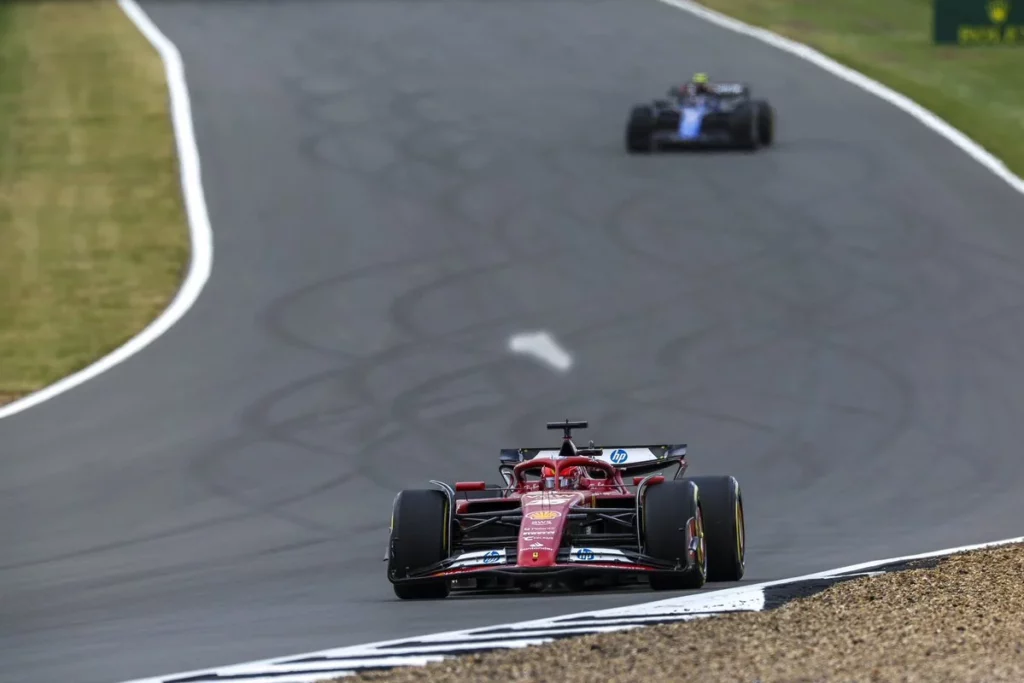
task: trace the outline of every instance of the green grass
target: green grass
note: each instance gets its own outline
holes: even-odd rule
[[[910,97],[954,125],[1002,160],[1019,175],[1024,172],[1024,45],[964,48],[932,45],[932,0],[701,0],[703,5],[809,45]]]
[[[162,311],[180,284],[189,255],[188,229],[183,208],[163,66],[159,56],[112,0],[99,2],[26,1],[0,4],[0,317],[0,403],[33,391],[85,366],[130,338]]]

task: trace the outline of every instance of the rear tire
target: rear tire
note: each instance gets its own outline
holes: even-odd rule
[[[749,102],[742,105],[735,114],[733,133],[734,142],[738,148],[754,152],[758,147],[760,142],[759,129],[759,109],[755,103]]]
[[[625,136],[625,144],[627,152],[631,154],[649,154],[652,150],[652,137],[655,126],[655,115],[652,107],[643,105],[633,107],[627,124]]]
[[[763,100],[759,100],[754,103],[758,118],[757,124],[758,140],[759,144],[764,147],[769,147],[774,143],[775,114],[774,110],[768,102]]]
[[[745,573],[745,523],[741,490],[737,480],[730,476],[687,477],[687,479],[698,487],[704,517],[708,562],[707,580],[711,582],[728,581],[739,581]]]
[[[442,491],[426,489],[402,491],[395,500],[393,514],[393,525],[390,538],[390,555],[388,565],[388,576],[395,579],[405,578],[412,571],[435,564],[447,557],[448,530],[446,526],[448,514],[448,498]],[[393,583],[394,593],[401,599],[444,599],[450,594],[450,584],[447,578],[432,578],[420,581],[405,583]]]
[[[695,520],[698,541],[697,560],[695,566],[676,572],[651,572],[648,577],[652,590],[672,590],[695,589],[702,587],[707,579],[707,552],[704,536],[704,524],[699,491],[696,485],[687,480],[672,480],[653,485],[646,491],[642,512],[643,516],[645,553],[659,560],[688,564],[687,528],[690,518]]]

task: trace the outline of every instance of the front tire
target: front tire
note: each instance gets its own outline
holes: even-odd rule
[[[652,572],[648,575],[652,590],[671,590],[694,589],[702,587],[707,579],[707,551],[704,536],[704,523],[698,487],[688,480],[672,480],[653,485],[647,489],[642,512],[643,516],[645,553],[657,559],[681,564],[687,567],[681,571],[663,572]],[[696,560],[692,566],[688,566],[690,549],[688,543],[690,521],[691,519],[697,543]]]
[[[412,571],[435,564],[447,557],[448,530],[447,523],[449,502],[444,493],[437,490],[403,490],[395,500],[393,513],[388,570],[389,577],[395,579],[405,578]],[[450,584],[447,578],[432,578],[408,583],[393,583],[394,593],[401,599],[445,599],[450,593]]]
[[[705,476],[701,477],[687,477],[687,481],[694,483],[698,488],[703,509],[708,557],[708,581],[739,581],[745,573],[745,522],[741,489],[737,480],[730,476]]]

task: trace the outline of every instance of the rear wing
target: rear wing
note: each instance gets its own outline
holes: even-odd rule
[[[750,86],[743,83],[712,83],[710,87],[715,94],[727,97],[750,97]]]
[[[687,451],[687,444],[641,445],[615,446],[599,448],[579,448],[579,455],[588,455],[599,461],[610,463],[625,473],[640,473],[657,471],[685,459]],[[500,459],[502,466],[510,466],[539,457],[558,458],[560,453],[559,449],[543,448],[514,448],[501,450]]]

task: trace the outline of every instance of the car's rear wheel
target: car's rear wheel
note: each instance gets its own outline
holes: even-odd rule
[[[652,138],[655,126],[655,114],[651,106],[638,105],[632,108],[626,128],[625,141],[627,152],[634,154],[650,153],[652,149]]]
[[[747,102],[740,106],[734,114],[733,133],[733,139],[737,147],[750,151],[755,151],[758,147],[760,142],[759,129],[759,110],[755,103]]]
[[[757,125],[758,141],[761,146],[767,147],[772,145],[774,141],[775,115],[774,110],[768,102],[763,100],[759,100],[754,103],[757,111]]]
[[[708,557],[708,581],[739,581],[745,573],[745,524],[742,495],[738,481],[732,476],[705,476],[686,478],[697,486],[704,515],[704,524]]]
[[[404,579],[411,572],[438,563],[447,556],[448,534],[448,499],[442,491],[426,489],[402,491],[395,500],[393,512],[388,573],[392,579]],[[438,599],[447,597],[450,592],[450,584],[447,578],[432,578],[416,581],[393,583],[394,592],[400,599]]]
[[[704,534],[704,523],[698,487],[688,480],[672,480],[650,486],[646,491],[643,506],[643,537],[645,554],[657,559],[678,564],[682,569],[674,571],[651,572],[648,579],[653,590],[675,590],[700,588],[707,580],[707,552]],[[696,557],[694,563],[690,564],[690,536],[696,543]]]

